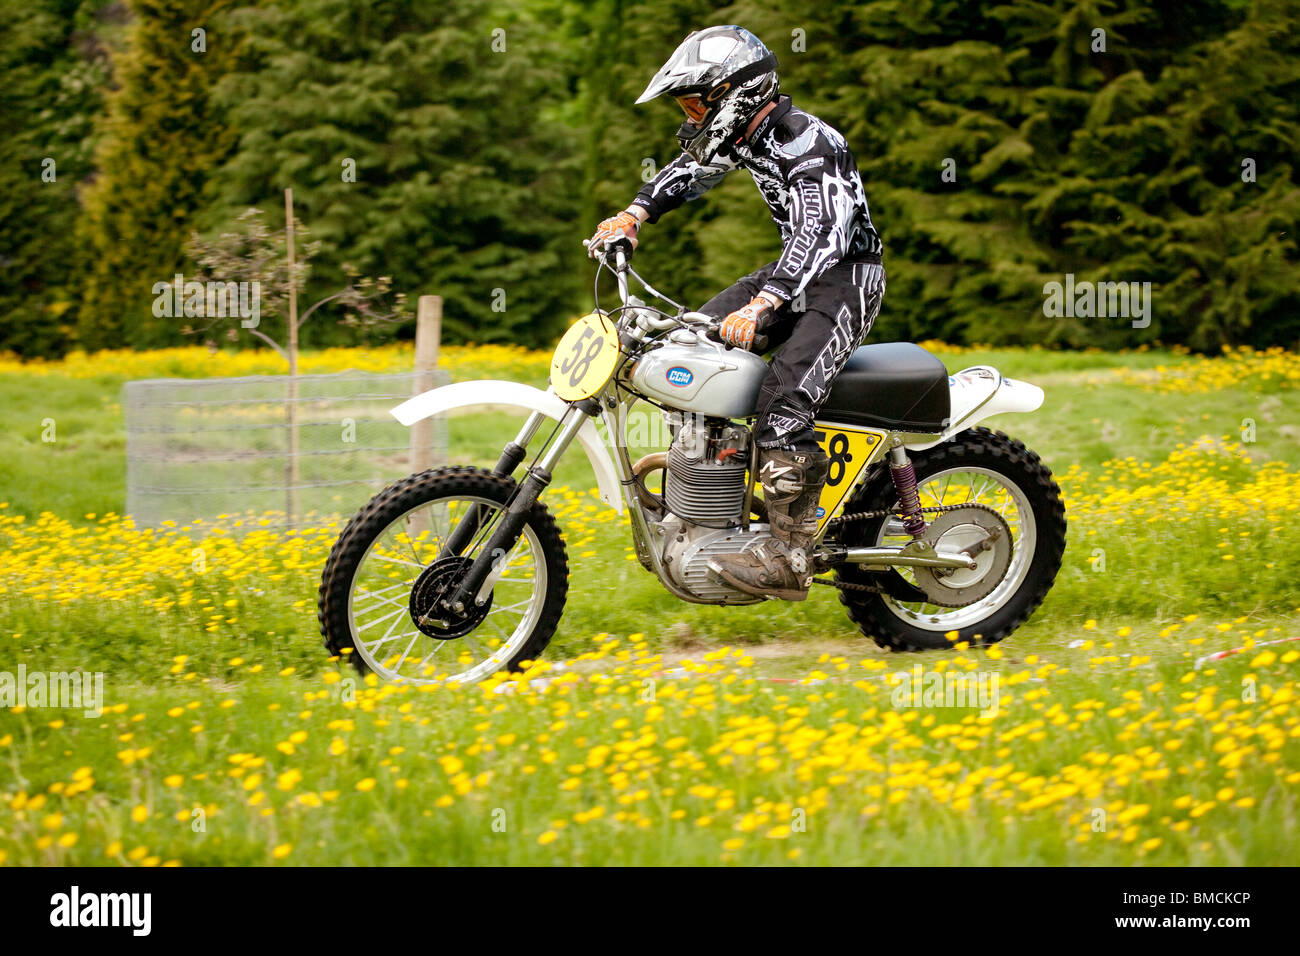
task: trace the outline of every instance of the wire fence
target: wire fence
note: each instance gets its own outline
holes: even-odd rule
[[[260,528],[301,526],[353,513],[378,490],[411,470],[410,431],[392,418],[388,410],[411,396],[418,378],[422,390],[447,383],[446,371],[390,373],[353,372],[297,376],[295,389],[288,376],[254,376],[218,379],[162,379],[127,382],[123,397],[127,434],[127,512],[139,527],[157,527],[167,521],[216,520],[234,516],[256,515]],[[445,461],[446,433],[433,429],[433,462]]]

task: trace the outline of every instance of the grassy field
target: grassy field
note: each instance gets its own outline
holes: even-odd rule
[[[0,359],[0,672],[102,672],[104,714],[37,706],[0,708],[0,863],[16,864],[611,863],[1300,864],[1300,718],[1296,681],[1300,642],[1267,644],[1299,636],[1300,419],[1294,412],[1300,362],[1292,353],[1239,353],[1208,359],[1151,350],[1117,354],[935,348],[951,369],[986,363],[1044,386],[1049,400],[1039,413],[993,422],[1037,450],[1056,473],[1068,502],[1069,542],[1058,584],[1033,620],[998,648],[889,656],[855,633],[829,587],[802,604],[716,609],[678,603],[633,561],[626,524],[596,499],[582,457],[566,462],[548,499],[564,531],[574,572],[566,615],[544,661],[523,680],[421,690],[366,683],[322,653],[314,619],[315,588],[337,521],[286,534],[256,529],[257,516],[147,531],[122,518],[125,468],[120,386],[132,378],[277,372],[265,355],[186,351],[88,356],[33,366]],[[999,681],[995,712],[904,699],[894,676],[913,669]],[[493,347],[446,350],[452,377],[544,381],[546,356]],[[474,414],[448,423],[453,459],[489,466],[519,419]],[[305,371],[409,369],[410,351],[395,348],[313,354]],[[1196,666],[1206,654],[1239,647],[1243,652]]]

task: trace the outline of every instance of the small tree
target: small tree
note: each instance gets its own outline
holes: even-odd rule
[[[223,233],[210,242],[193,233],[187,251],[200,267],[197,282],[248,283],[258,304],[258,322],[250,326],[237,309],[205,309],[200,327],[185,327],[188,334],[210,332],[220,325],[226,325],[226,339],[237,341],[241,328],[272,347],[288,364],[286,420],[288,458],[286,464],[286,512],[291,523],[297,512],[296,489],[299,481],[298,388],[298,330],[320,309],[328,304],[344,311],[339,323],[362,328],[407,319],[406,296],[399,292],[389,301],[390,277],[375,279],[361,276],[347,264],[342,267],[349,280],[343,288],[323,297],[299,315],[296,300],[297,290],[306,286],[311,270],[311,261],[322,249],[319,240],[295,247],[294,240],[308,231],[291,213],[291,194],[287,194],[286,228],[274,232],[265,222],[262,210],[252,207],[237,217],[237,230]],[[262,317],[284,317],[284,341],[278,341],[260,327]]]
[[[291,267],[288,255],[289,229],[273,230],[266,223],[262,209],[249,208],[236,219],[237,228],[208,241],[194,232],[186,250],[200,268],[197,282],[257,282],[260,319],[284,317],[285,339],[279,342],[259,326],[245,326],[238,315],[204,316],[199,327],[187,326],[185,331],[190,334],[212,333],[218,326],[226,325],[225,338],[236,341],[241,328],[273,348],[287,363],[291,375],[298,374],[297,332],[320,308],[331,304],[344,312],[339,324],[362,328],[409,319],[405,294],[397,292],[390,303],[391,280],[387,276],[376,279],[361,276],[347,263],[342,267],[349,280],[346,285],[312,304],[290,324],[295,307],[291,301],[296,291],[305,287],[311,275],[311,260],[321,251],[320,241],[307,242],[295,248],[295,260]],[[297,238],[308,234],[308,229],[295,217],[293,230]]]

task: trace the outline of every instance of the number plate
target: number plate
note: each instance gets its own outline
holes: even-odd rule
[[[578,401],[594,396],[602,390],[616,369],[620,355],[617,332],[613,324],[604,316],[598,313],[591,313],[580,318],[569,328],[557,347],[552,359],[550,371],[550,383],[557,396],[566,401]]]
[[[818,501],[817,520],[819,530],[832,517],[858,481],[865,468],[873,459],[887,433],[879,430],[852,428],[816,423],[815,439],[830,458],[829,474]]]

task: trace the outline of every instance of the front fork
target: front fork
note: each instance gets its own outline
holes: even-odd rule
[[[506,445],[492,473],[497,476],[509,478],[525,457],[527,444],[532,440],[546,416],[539,411],[533,411],[515,439]],[[449,555],[461,555],[477,534],[491,511],[487,506],[478,505],[458,524],[449,537],[444,552]]]
[[[467,570],[458,587],[443,603],[458,615],[470,604],[483,605],[491,589],[484,586],[499,560],[512,552],[521,535],[531,509],[552,479],[552,470],[590,416],[600,409],[594,400],[589,399],[570,406],[559,421],[558,434],[527,473],[512,497],[481,551]],[[514,441],[506,446],[494,470],[494,475],[509,476],[523,459],[527,442],[535,435],[544,417],[540,412],[533,412]],[[466,517],[450,536],[446,550],[449,554],[461,554],[479,531],[486,516],[485,510]]]

